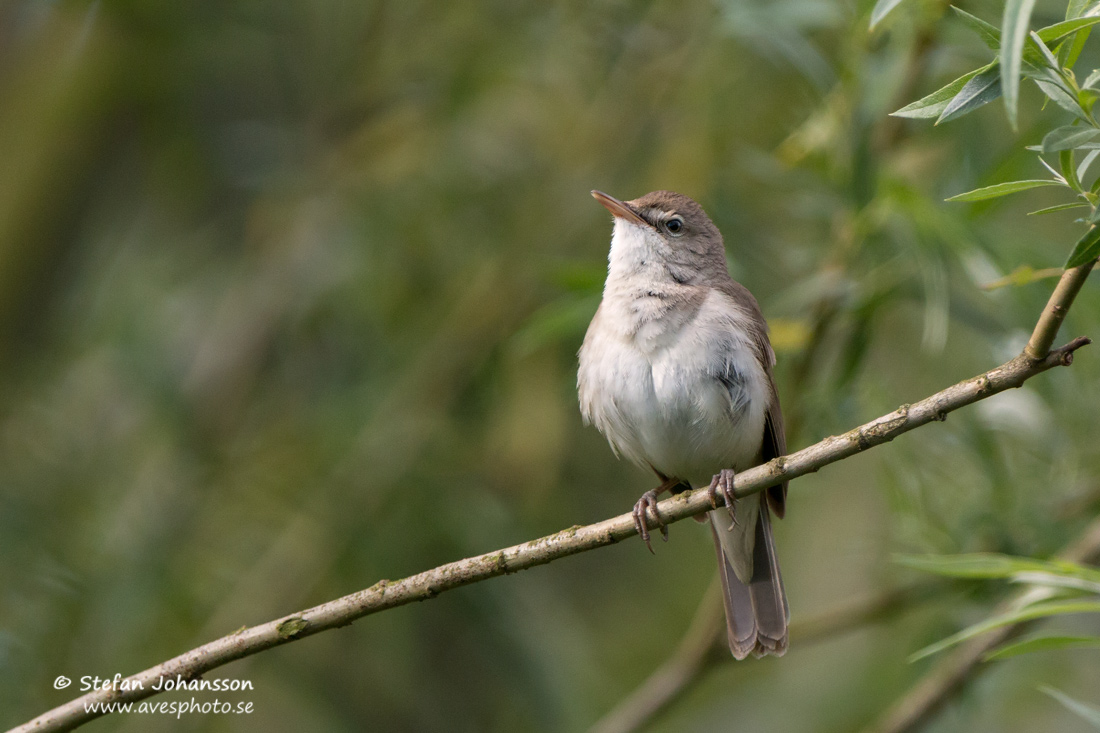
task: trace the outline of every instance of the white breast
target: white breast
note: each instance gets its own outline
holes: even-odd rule
[[[743,322],[747,317],[732,300],[712,288],[701,303],[687,312],[668,313],[656,320],[644,301],[615,290],[609,282],[599,316],[593,321],[581,350],[578,384],[583,416],[601,430],[618,453],[641,465],[649,465],[663,474],[703,485],[722,468],[744,469],[754,464],[759,452],[768,400],[767,376],[758,361]],[[655,298],[651,308],[659,308],[663,300]],[[715,376],[720,373],[728,376],[724,382]]]

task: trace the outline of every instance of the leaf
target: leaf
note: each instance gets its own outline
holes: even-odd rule
[[[893,558],[894,562],[915,569],[952,577],[975,578],[1006,578],[1018,572],[1035,569],[1032,561],[996,553],[971,553],[955,555],[913,555],[895,554]]]
[[[997,51],[1000,47],[1000,31],[993,25],[955,6],[950,7],[966,25],[978,34],[983,42],[992,50]]]
[[[1030,31],[1028,36],[1034,44],[1035,48],[1039,50],[1043,58],[1052,69],[1060,70],[1061,66],[1057,59],[1039,36],[1034,31]]]
[[[1073,114],[1080,119],[1087,122],[1089,121],[1075,95],[1068,92],[1065,88],[1065,82],[1053,73],[1043,73],[1042,71],[1026,69],[1024,74],[1034,79],[1039,89],[1059,106]]]
[[[1066,149],[1059,152],[1060,167],[1062,172],[1062,177],[1073,190],[1079,193],[1083,193],[1083,188],[1077,177],[1074,156],[1074,150],[1070,149]]]
[[[1010,126],[1015,131],[1017,127],[1017,112],[1020,75],[1024,46],[1031,14],[1036,0],[1007,0],[1002,21],[1001,34],[1002,44],[1000,53],[1001,67],[1001,83],[1005,99],[1005,107]]]
[[[908,567],[951,577],[996,579],[1007,578],[1026,572],[1042,572],[1067,577],[1076,577],[1100,583],[1100,570],[1074,563],[1060,560],[1041,560],[1018,557],[996,553],[970,553],[954,555],[894,555],[894,561]]]
[[[1091,649],[1100,649],[1100,637],[1076,636],[1040,636],[1007,644],[989,653],[984,657],[984,661],[1000,660],[1032,652],[1056,650],[1086,648]]]
[[[972,78],[979,74],[990,70],[996,64],[991,64],[963,75],[936,91],[892,113],[893,116],[918,119],[939,117],[951,101]]]
[[[1066,588],[1085,591],[1100,596],[1100,579],[1092,580],[1084,578],[1051,573],[1043,571],[1025,571],[1012,576],[1012,582],[1051,587]]]
[[[1095,128],[1075,126],[1062,126],[1045,135],[1042,142],[1042,152],[1047,153],[1073,149],[1084,143],[1100,140],[1100,130]]]
[[[1087,78],[1081,88],[1097,88],[1094,86],[1100,79],[1100,69],[1095,69]]]
[[[1066,20],[1069,20],[1080,17],[1083,15],[1091,0],[1069,0],[1066,12]]]
[[[1046,169],[1054,176],[1054,180],[1064,181],[1060,173],[1057,171],[1040,156],[1038,159],[1041,165]]]
[[[1100,149],[1093,149],[1086,155],[1078,167],[1076,174],[1079,181],[1083,180],[1087,173],[1088,169],[1092,163],[1100,153]]]
[[[1044,43],[1049,44],[1087,27],[1100,23],[1100,17],[1094,16],[1063,21],[1041,29],[1037,31],[1037,34]]]
[[[935,124],[939,124],[962,116],[994,100],[1001,95],[1002,73],[994,66],[971,78],[958,93],[946,106]]]
[[[1038,689],[1056,700],[1068,709],[1091,724],[1095,727],[1100,728],[1100,709],[1077,700],[1053,688],[1046,686],[1040,686]]]
[[[902,2],[902,0],[877,0],[871,14],[869,30],[873,30],[888,14]]]
[[[1088,208],[1090,205],[1083,203],[1065,203],[1026,213],[1030,216],[1035,215],[1042,215],[1077,208]]]
[[[1060,55],[1063,60],[1063,66],[1069,68],[1074,66],[1092,30],[1086,27],[1075,35],[1072,42],[1069,46],[1063,46],[1063,50]],[[1067,6],[1066,15],[1066,20],[1071,20],[1088,16],[1100,16],[1100,4],[1087,0],[1070,0]]]
[[[1061,600],[1038,603],[1019,609],[995,616],[966,628],[961,631],[922,649],[910,656],[908,661],[911,663],[944,650],[969,639],[1001,627],[1052,616],[1075,613],[1100,613],[1100,601]]]
[[[1067,68],[1073,67],[1077,61],[1092,30],[1087,28],[1076,33],[1071,44],[1068,47],[1063,45],[1063,50],[1061,54],[1062,62],[1063,66]]]
[[[1007,286],[1023,286],[1044,278],[1059,277],[1063,272],[1063,268],[1048,268],[1037,270],[1028,265],[1021,265],[1012,272],[1004,277],[980,286],[983,290],[990,291]]]
[[[1064,266],[1066,270],[1086,264],[1100,255],[1100,226],[1094,225],[1085,233],[1077,243],[1073,251]]]
[[[970,202],[986,200],[1042,186],[1067,185],[1062,181],[1042,179],[1043,180],[1024,180],[1000,183],[967,192],[945,199],[949,202]]]

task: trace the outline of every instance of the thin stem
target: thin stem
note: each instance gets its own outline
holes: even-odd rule
[[[1065,271],[1042,312],[1024,352],[1027,357],[1034,359],[1041,359],[1047,356],[1069,308],[1083,285],[1095,263],[1095,261]]]

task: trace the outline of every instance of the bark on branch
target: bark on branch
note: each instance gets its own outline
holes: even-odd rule
[[[429,599],[451,589],[540,565],[567,556],[618,542],[636,534],[632,515],[628,513],[592,525],[578,526],[529,542],[448,564],[396,581],[383,580],[366,589],[258,626],[247,627],[129,677],[115,689],[92,691],[15,728],[15,732],[70,730],[106,713],[88,707],[101,703],[137,701],[156,694],[155,682],[167,678],[192,679],[229,662],[349,623],[365,616],[416,601]],[[1079,338],[1037,359],[1024,354],[994,369],[950,387],[916,403],[898,409],[839,436],[833,436],[806,448],[736,475],[735,492],[737,497],[752,495],[780,481],[796,478],[883,443],[922,425],[943,420],[949,412],[1024,383],[1028,379],[1051,368],[1071,364],[1074,351],[1091,342],[1086,338]],[[658,511],[667,524],[713,510],[712,499],[705,490],[695,490],[658,503]]]

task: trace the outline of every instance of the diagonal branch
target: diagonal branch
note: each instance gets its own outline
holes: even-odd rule
[[[688,690],[706,674],[720,665],[735,663],[729,652],[717,578],[708,590],[688,630],[674,653],[644,681],[592,727],[588,733],[631,733],[643,729],[659,715],[684,697]],[[790,629],[791,641],[800,645],[832,637],[896,615],[936,596],[928,593],[933,584],[922,584],[852,601],[814,616],[792,621]]]
[[[417,601],[433,598],[444,591],[543,564],[566,556],[612,544],[637,534],[631,513],[586,526],[577,526],[533,541],[445,565],[396,581],[383,580],[364,590],[264,624],[240,630],[129,677],[113,688],[96,690],[56,708],[19,727],[12,732],[69,730],[108,713],[94,704],[137,701],[158,693],[153,687],[159,679],[192,679],[227,663],[311,635],[348,624],[364,616]],[[1082,336],[1036,360],[1024,354],[992,370],[959,383],[914,404],[907,405],[844,434],[828,438],[802,450],[738,474],[734,485],[737,498],[757,493],[778,482],[795,478],[888,441],[919,426],[945,419],[948,412],[1023,384],[1026,380],[1049,369],[1070,364],[1075,350],[1091,342]],[[714,498],[705,490],[695,490],[658,503],[658,511],[667,524],[712,510]]]

